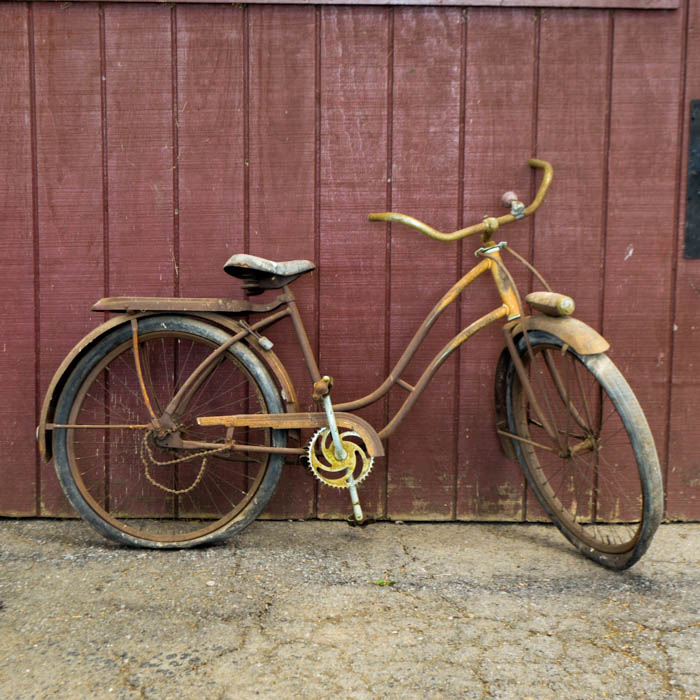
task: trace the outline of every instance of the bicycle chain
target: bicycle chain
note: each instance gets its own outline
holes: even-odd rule
[[[209,455],[230,449],[230,445],[225,445],[219,448],[207,450],[180,458],[166,461],[158,461],[153,455],[148,442],[148,438],[151,433],[146,433],[141,443],[140,457],[145,468],[145,473],[146,477],[151,484],[169,493],[176,495],[181,495],[192,491],[202,479]],[[144,451],[148,452],[148,456],[153,464],[160,466],[166,466],[183,462],[202,457],[203,459],[199,472],[194,481],[190,486],[184,489],[172,489],[157,482],[151,475],[149,470],[149,466]]]

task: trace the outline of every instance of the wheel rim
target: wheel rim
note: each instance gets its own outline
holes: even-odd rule
[[[201,450],[179,450],[163,447],[149,430],[120,428],[98,429],[66,428],[66,446],[70,470],[80,494],[98,516],[120,531],[143,540],[178,543],[200,538],[227,527],[251,501],[264,478],[269,462],[269,455],[259,453],[253,456],[226,451],[209,454],[203,468]],[[175,422],[183,439],[219,443],[232,438],[248,444],[271,445],[269,429],[231,429],[197,426],[196,416],[267,412],[266,404],[257,384],[238,360],[230,353],[225,353],[214,369],[180,409]],[[122,343],[97,363],[80,387],[70,412],[69,425],[144,425],[151,421],[140,392],[130,340]],[[139,345],[144,381],[155,412],[162,412],[176,391],[216,344],[194,334],[175,331],[141,333]]]
[[[518,441],[518,447],[524,460],[530,482],[545,510],[567,531],[584,544],[605,554],[618,555],[631,551],[638,541],[644,512],[644,497],[636,456],[625,425],[613,401],[595,376],[575,354],[554,344],[538,344],[532,347],[533,357],[526,349],[523,359],[535,398],[556,439],[551,438],[516,376],[512,396],[515,433],[529,441]]]

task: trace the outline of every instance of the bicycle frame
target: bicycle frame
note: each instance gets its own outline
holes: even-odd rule
[[[409,343],[393,369],[378,388],[366,396],[333,406],[341,426],[360,419],[347,413],[367,406],[377,401],[396,385],[408,392],[406,400],[387,425],[374,434],[381,440],[388,438],[401,423],[440,367],[453,352],[476,333],[502,318],[512,321],[521,317],[522,311],[518,294],[501,258],[499,246],[492,244],[478,252],[484,258],[461,278],[437,303],[429,313]],[[488,271],[492,273],[502,304],[471,323],[450,340],[430,362],[414,386],[407,383],[401,377],[434,324],[444,311],[480,276]],[[304,325],[291,289],[287,285],[284,289],[285,309],[259,321],[249,328],[253,334],[289,315],[310,377],[315,387],[324,381],[311,347]],[[262,416],[243,416],[202,417],[199,422],[204,425],[249,426],[253,425],[279,428],[302,427],[312,428],[325,426],[325,414],[320,412],[309,414],[269,414]],[[199,384],[198,376],[205,375],[207,369],[226,348],[246,335],[249,330],[244,330],[214,351],[190,377],[165,411],[175,410],[182,396],[187,396],[191,387]],[[379,454],[375,439],[368,445],[371,454]],[[370,426],[351,425],[363,434]],[[245,450],[247,446],[237,445],[238,449]]]
[[[221,447],[221,443],[205,443],[183,439],[176,427],[179,406],[185,405],[206,380],[225,351],[242,339],[257,349],[262,360],[271,366],[285,394],[296,394],[287,373],[270,350],[271,344],[258,333],[289,316],[314,388],[313,400],[324,403],[325,412],[296,413],[296,398],[286,405],[291,412],[250,415],[204,416],[197,419],[200,425],[264,427],[273,429],[329,428],[338,436],[333,424],[356,431],[364,442],[371,457],[384,455],[382,441],[395,431],[448,357],[473,335],[500,319],[505,319],[506,347],[527,388],[529,383],[513,345],[513,335],[543,326],[543,319],[556,320],[543,315],[525,316],[517,289],[501,257],[501,248],[507,244],[495,244],[490,237],[499,227],[534,213],[541,203],[552,179],[551,165],[533,158],[529,164],[544,171],[538,193],[530,206],[525,207],[512,192],[504,194],[503,202],[512,212],[498,218],[485,217],[482,223],[450,233],[442,233],[411,217],[392,212],[370,214],[370,220],[407,224],[436,240],[451,241],[481,233],[483,247],[475,252],[482,259],[445,293],[425,318],[394,367],[379,387],[366,396],[333,406],[330,401],[331,378],[321,375],[293,293],[288,283],[283,286],[283,293],[268,304],[254,304],[247,301],[220,299],[171,299],[119,297],[102,300],[92,308],[99,311],[118,310],[127,312],[118,322],[131,322],[134,360],[143,400],[151,422],[129,428],[155,430],[163,442],[174,448],[188,449]],[[231,338],[211,352],[182,384],[160,416],[154,412],[141,368],[138,333],[137,310],[149,313],[164,311],[198,314],[203,311],[223,314],[218,321],[230,330]],[[447,343],[427,366],[414,386],[402,379],[402,375],[438,318],[474,281],[487,271],[491,272],[502,303],[464,328]],[[351,412],[376,402],[397,385],[409,394],[387,425],[378,431]],[[580,352],[602,352],[608,344],[590,328],[572,318],[556,319],[558,335]],[[90,335],[71,353],[55,376],[44,403],[39,429],[39,440],[46,455],[51,456],[46,442],[46,431],[58,427],[91,427],[54,424],[50,422],[55,388],[64,380],[64,376],[94,335]],[[232,450],[299,455],[305,452],[302,448],[244,445],[228,439]],[[232,317],[258,313],[265,316],[251,325]],[[511,251],[522,262],[549,288],[537,271],[518,255]],[[499,403],[499,375],[497,369],[497,408]],[[499,430],[499,435],[512,437]],[[106,331],[104,326],[96,336]]]
[[[322,483],[347,489],[352,506],[351,524],[365,523],[357,488],[372,470],[373,458],[384,454],[383,441],[393,434],[447,359],[476,333],[500,320],[505,343],[494,370],[495,429],[506,456],[519,461],[542,507],[568,539],[586,555],[611,569],[631,566],[645,551],[663,511],[662,481],[652,436],[637,400],[614,364],[606,356],[608,341],[572,315],[575,305],[572,298],[552,290],[536,269],[507,245],[491,239],[500,226],[532,215],[544,198],[553,173],[547,162],[531,158],[530,165],[543,171],[540,187],[529,208],[512,192],[506,192],[500,200],[511,213],[451,232],[441,232],[412,217],[395,212],[372,213],[369,220],[404,224],[445,243],[481,233],[478,261],[435,303],[387,376],[372,393],[334,406],[331,400],[332,378],[321,374],[290,283],[315,267],[307,260],[277,262],[247,254],[234,254],[223,269],[243,281],[243,288],[251,298],[268,289],[281,290],[269,303],[230,299],[111,297],[98,301],[93,310],[121,312],[85,336],[68,354],[49,384],[36,435],[45,460],[56,449],[56,471],[65,493],[78,512],[101,532],[121,544],[155,547],[177,547],[216,541],[243,529],[265,509],[279,480],[285,456],[307,455],[309,468]],[[476,280],[490,271],[501,303],[457,332],[428,363],[413,386],[403,378],[426,338],[446,309]],[[296,388],[263,331],[288,317],[291,323],[313,387],[314,412],[299,413]],[[406,392],[400,406],[379,431],[353,413],[388,396],[395,386]],[[522,298],[500,255],[503,248],[526,266],[545,288]],[[306,448],[299,446],[299,429],[316,430]],[[253,411],[234,415],[201,415],[218,411]],[[616,438],[623,430],[629,440],[619,445]],[[194,423],[216,429],[198,433]],[[613,450],[602,452],[612,437]]]

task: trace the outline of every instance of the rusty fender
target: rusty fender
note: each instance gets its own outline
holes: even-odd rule
[[[90,348],[108,333],[121,325],[143,317],[167,314],[167,309],[156,311],[146,311],[138,313],[124,313],[110,319],[93,330],[81,339],[67,355],[54,374],[44,398],[37,430],[37,439],[41,456],[44,461],[49,461],[52,456],[52,446],[51,431],[47,424],[52,424],[57,403],[66,381],[77,364]],[[263,350],[254,336],[250,335],[243,339],[272,374],[278,385],[287,412],[296,412],[298,408],[296,390],[285,368],[275,353],[269,350]],[[234,335],[244,328],[233,319],[219,313],[201,312],[185,312],[174,310],[170,313],[198,318],[223,328]]]
[[[583,322],[570,316],[566,317],[554,317],[541,314],[536,314],[511,323],[510,329],[516,346],[523,332],[523,325],[527,331],[541,330],[561,339],[580,355],[588,355],[604,353],[610,348],[609,343],[595,330]],[[497,427],[507,431],[506,382],[508,371],[511,361],[508,349],[504,347],[499,357],[495,374],[495,403]],[[510,459],[515,460],[516,456],[512,445],[512,441],[503,436],[499,435],[502,450]]]

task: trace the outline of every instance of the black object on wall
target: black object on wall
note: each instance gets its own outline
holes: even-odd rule
[[[690,110],[690,126],[687,199],[685,242],[685,249],[684,254],[686,258],[700,259],[700,99],[691,101]]]

